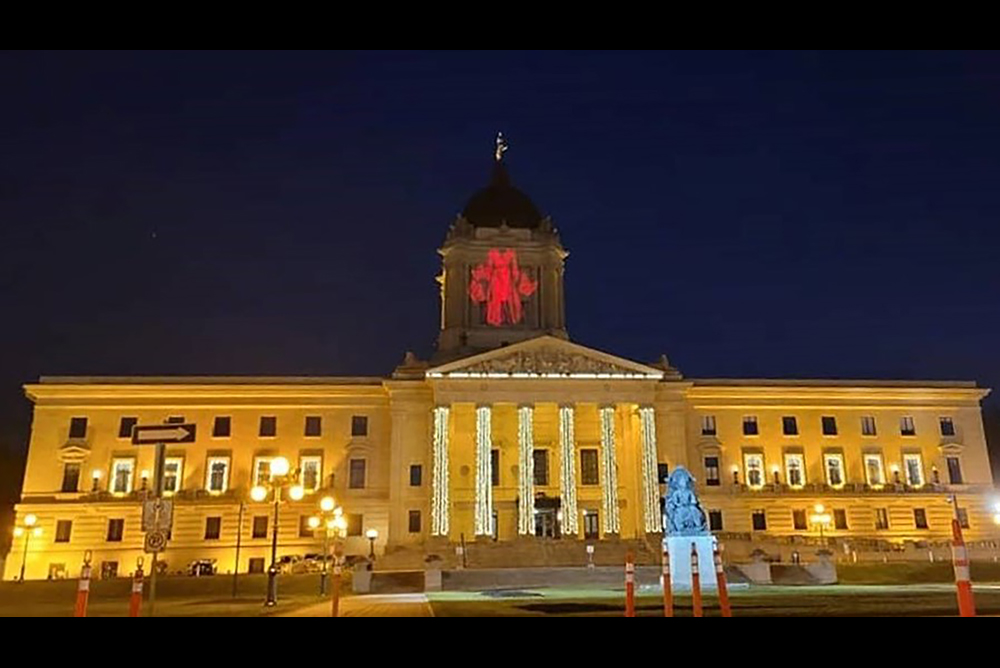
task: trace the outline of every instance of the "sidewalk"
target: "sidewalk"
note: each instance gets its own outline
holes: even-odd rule
[[[340,616],[347,617],[434,617],[433,612],[425,594],[394,594],[392,595],[362,595],[345,597],[340,600]],[[327,600],[323,602],[307,606],[280,616],[287,617],[331,617],[331,601]]]

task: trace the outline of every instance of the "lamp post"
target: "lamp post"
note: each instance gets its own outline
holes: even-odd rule
[[[278,573],[277,552],[279,525],[279,507],[282,500],[282,492],[287,486],[289,499],[293,501],[300,501],[304,495],[304,488],[297,482],[297,471],[291,471],[288,460],[283,457],[277,457],[270,461],[269,478],[251,489],[251,498],[257,502],[265,501],[269,493],[273,496],[273,522],[271,562],[268,572],[267,597],[265,603],[265,607],[274,607],[277,603],[277,577]]]
[[[310,517],[308,521],[309,527],[314,530],[318,529],[322,524],[324,528],[323,540],[323,559],[320,583],[320,595],[325,597],[327,589],[329,544],[331,533],[335,535],[340,525],[344,523],[342,508],[336,505],[335,499],[329,495],[320,500],[320,513],[316,516]]]
[[[819,526],[821,544],[825,545],[824,530],[826,526],[830,524],[831,520],[831,516],[825,512],[824,504],[818,503],[814,507],[814,513],[809,517],[813,524]]]
[[[25,579],[26,560],[31,536],[40,536],[42,532],[41,527],[36,526],[37,522],[37,517],[33,514],[26,514],[23,519],[23,526],[16,526],[14,530],[15,537],[24,536],[24,546],[20,571],[19,582],[23,583]]]
[[[370,545],[370,549],[369,558],[372,563],[375,559],[375,542],[378,537],[378,532],[375,528],[367,529],[366,536],[369,541]]]

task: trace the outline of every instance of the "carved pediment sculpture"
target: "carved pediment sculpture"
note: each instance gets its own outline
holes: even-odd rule
[[[502,373],[551,374],[567,375],[574,374],[636,374],[635,369],[630,368],[583,354],[550,348],[539,348],[530,350],[518,351],[484,360],[463,367],[462,371],[470,373]]]

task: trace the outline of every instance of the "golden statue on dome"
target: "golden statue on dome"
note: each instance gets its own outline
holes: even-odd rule
[[[508,145],[506,140],[501,132],[498,132],[496,139],[495,157],[496,163],[502,161],[503,155],[508,149]]]

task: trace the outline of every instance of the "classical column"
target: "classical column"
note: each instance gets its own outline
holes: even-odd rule
[[[533,428],[534,408],[530,405],[523,405],[518,408],[519,479],[518,530],[519,535],[530,535],[534,533],[534,485]]]
[[[449,493],[449,406],[438,406],[433,411],[432,491],[431,522],[431,535],[448,537],[449,533],[449,510],[450,506]]]
[[[644,523],[645,533],[656,533],[662,531],[660,513],[659,490],[657,475],[657,454],[654,407],[648,406],[641,406],[639,410],[640,423],[642,476]]]
[[[602,514],[603,530],[605,534],[620,534],[620,518],[618,492],[618,474],[615,432],[615,410],[613,406],[602,406],[599,411],[601,434],[601,469],[600,473],[602,484]]]
[[[574,421],[575,413],[572,405],[564,405],[559,408],[560,466],[560,490],[562,518],[561,533],[567,535],[576,535],[578,531],[578,522]]]
[[[489,536],[493,534],[491,448],[492,450],[491,409],[490,405],[481,405],[476,407],[476,475],[474,529],[476,536]]]

